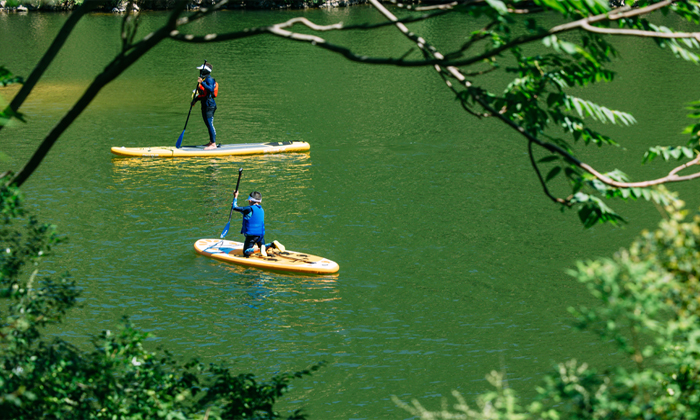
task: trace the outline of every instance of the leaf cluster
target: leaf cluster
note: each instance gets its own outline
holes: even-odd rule
[[[619,141],[591,127],[590,122],[628,126],[638,122],[630,113],[609,108],[590,99],[579,96],[586,92],[581,89],[596,83],[612,82],[616,74],[607,67],[619,54],[604,31],[626,30],[649,38],[652,43],[669,50],[677,57],[695,63],[700,61],[695,51],[700,45],[694,37],[666,38],[649,36],[655,33],[666,35],[673,33],[673,29],[652,23],[645,14],[630,12],[659,2],[645,1],[626,2],[638,8],[612,11],[608,0],[572,0],[502,1],[495,0],[484,2],[466,2],[460,10],[471,17],[487,17],[491,20],[480,30],[472,32],[459,50],[446,53],[445,57],[461,68],[486,65],[492,70],[498,70],[503,56],[510,55],[515,62],[504,69],[515,76],[502,93],[479,86],[477,77],[488,71],[463,71],[472,77],[465,85],[453,87],[457,98],[468,111],[479,117],[497,117],[506,121],[529,140],[532,163],[548,196],[565,209],[575,207],[585,228],[600,223],[619,223],[625,220],[606,203],[610,198],[629,199],[645,198],[663,206],[669,203],[667,194],[651,188],[626,188],[608,183],[606,179],[630,184],[621,170],[600,171],[606,178],[602,178],[590,171],[576,157],[575,144],[619,147]],[[700,123],[686,128],[685,133],[693,135],[686,146],[652,146],[641,160],[647,163],[659,155],[665,159],[690,160],[699,152]],[[556,10],[566,19],[578,22],[589,20],[589,27],[595,26],[603,32],[582,30],[583,26],[570,24],[575,30],[564,29],[566,25],[551,27],[543,26],[544,20],[533,17],[519,18],[514,13],[519,10],[527,12],[526,17]],[[697,24],[700,20],[700,7],[698,1],[671,2],[660,9],[662,13],[678,15],[681,19]],[[538,160],[533,156],[532,143],[554,154]],[[700,118],[700,103],[692,103],[690,118]],[[557,199],[550,189],[561,190],[567,183],[569,192]],[[555,180],[561,173],[567,178],[564,184]],[[542,48],[532,44],[537,41],[542,41]],[[480,44],[483,49],[475,51]]]
[[[4,66],[0,65],[0,84],[4,87],[17,83],[21,84],[24,83],[24,79],[19,76],[15,76]],[[23,115],[17,112],[13,112],[9,107],[7,109],[0,111],[0,126],[7,125],[13,117],[23,122],[26,122]]]
[[[18,76],[14,76],[5,66],[0,65],[0,83],[4,87],[16,83],[23,83],[23,78]]]

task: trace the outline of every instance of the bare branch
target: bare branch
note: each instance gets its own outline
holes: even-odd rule
[[[672,32],[668,33],[652,31],[646,31],[630,29],[621,29],[603,28],[595,27],[585,22],[581,24],[581,28],[587,31],[596,33],[612,35],[621,35],[641,37],[666,38],[671,39],[693,38],[700,41],[700,33],[698,32],[687,33],[681,32]]]
[[[688,167],[700,164],[700,155],[688,162],[672,170],[667,176],[652,180],[637,182],[621,182],[613,180],[599,172],[589,165],[579,160],[565,150],[558,146],[548,142],[544,142],[529,133],[521,126],[501,114],[496,112],[485,100],[478,95],[472,93],[472,96],[481,106],[527,138],[529,141],[563,157],[569,162],[579,167],[592,175],[607,185],[619,188],[642,188],[674,182],[681,182],[700,178],[700,172],[685,176],[677,176],[678,172]],[[470,87],[470,82],[465,81],[466,85]]]
[[[417,7],[413,7],[413,10],[418,11],[442,10],[448,10],[452,9],[460,3],[457,2],[450,2],[452,3],[438,5],[428,6]]]
[[[456,66],[463,66],[470,65],[495,56],[514,47],[545,38],[549,36],[577,29],[583,29],[583,26],[608,20],[611,21],[636,16],[645,15],[672,4],[672,0],[666,0],[643,8],[610,12],[605,14],[597,15],[575,21],[569,23],[556,26],[548,31],[539,34],[524,36],[518,38],[506,44],[477,56],[461,60],[448,61],[445,65]],[[417,64],[405,62],[402,65],[412,66]],[[695,37],[695,36],[685,36],[685,38]],[[431,60],[426,64],[433,64]]]
[[[307,19],[295,18],[285,22],[270,26],[252,28],[248,28],[241,31],[219,34],[198,35],[182,34],[178,31],[174,32],[170,38],[177,41],[192,43],[221,42],[243,38],[273,32],[269,29],[273,27],[282,28],[287,28],[293,26],[293,24],[300,23],[312,28],[316,27],[318,31],[343,30],[369,30],[393,25],[393,22],[384,22],[376,24],[365,24],[349,25],[345,26],[342,22],[332,25],[323,26],[314,24]],[[417,22],[429,19],[446,14],[451,11],[447,10],[442,10],[435,13],[408,17],[401,19],[400,22],[407,23]],[[342,51],[344,55],[352,56],[353,54],[349,49],[338,46],[333,46],[336,53]],[[178,20],[178,26],[181,26],[201,17],[185,17]],[[285,33],[282,37],[310,42],[308,40],[290,37]],[[326,45],[333,45],[324,40]],[[358,58],[364,56],[354,55]]]
[[[317,31],[371,29],[389,25],[401,26],[400,30],[413,41],[421,44],[404,24],[428,19],[454,11],[449,7],[445,7],[435,13],[401,19],[394,17],[389,22],[371,25],[362,24],[345,26],[341,23],[323,26],[315,24],[304,18],[297,18],[271,26],[246,29],[242,31],[220,34],[197,35],[185,34],[173,30],[169,38],[178,41],[192,43],[221,42],[268,33],[296,41],[305,42],[342,55],[351,61],[374,64],[407,67],[418,67],[439,64],[445,66],[466,66],[490,59],[514,47],[542,39],[548,36],[577,29],[595,28],[590,24],[607,20],[611,21],[650,13],[671,4],[671,0],[666,0],[647,7],[636,9],[624,9],[590,17],[554,27],[546,32],[519,37],[508,43],[473,57],[461,59],[451,59],[460,52],[451,53],[446,56],[436,55],[432,59],[414,60],[406,60],[404,56],[400,58],[372,57],[357,54],[348,48],[333,44],[318,36],[294,33],[285,29],[299,23]],[[642,36],[650,36],[653,32],[657,37],[696,38],[697,33],[679,33],[675,36],[659,32],[645,31],[636,31]],[[192,16],[179,19],[178,26],[188,23],[203,16],[201,11]],[[374,0],[372,4],[386,16],[387,9]],[[464,51],[468,47],[468,43],[459,50]],[[478,0],[472,3],[482,2]]]
[[[342,29],[343,25],[339,23],[332,25],[323,26],[317,25],[305,18],[294,18],[285,22],[271,26],[267,29],[271,33],[282,37],[300,41],[310,42],[313,44],[321,44],[326,42],[324,39],[313,35],[300,34],[285,30],[285,28],[289,28],[298,23],[306,26],[316,31],[326,31]]]
[[[647,14],[671,4],[671,0],[667,0],[647,7],[629,10],[625,9],[586,18],[554,27],[548,31],[536,34],[519,37],[508,43],[473,57],[462,59],[451,59],[456,53],[451,53],[446,57],[440,54],[432,54],[434,58],[419,60],[407,60],[403,57],[399,58],[371,57],[354,53],[348,48],[330,43],[319,36],[300,34],[284,30],[297,23],[303,24],[318,31],[339,30],[372,29],[390,24],[396,26],[410,39],[420,47],[424,43],[406,28],[405,24],[434,17],[452,11],[452,9],[447,8],[436,13],[410,18],[398,19],[377,1],[370,1],[385,17],[392,16],[387,23],[372,25],[361,25],[343,26],[342,23],[324,26],[316,25],[304,18],[298,18],[272,26],[247,29],[243,31],[223,34],[211,34],[202,36],[184,35],[176,31],[171,34],[171,39],[184,42],[198,43],[227,41],[267,33],[293,40],[308,43],[340,54],[352,61],[365,63],[406,67],[416,67],[439,64],[445,66],[466,66],[490,59],[514,47],[542,39],[552,35],[588,27],[593,27],[591,23],[616,20],[629,17]],[[678,38],[695,38],[697,34],[693,33],[679,33]],[[667,37],[668,33],[654,32],[659,37]],[[463,46],[460,51],[467,49]]]
[[[486,70],[474,72],[465,73],[464,72],[465,76],[472,77],[484,75],[492,72],[498,69],[499,68],[495,66]]]

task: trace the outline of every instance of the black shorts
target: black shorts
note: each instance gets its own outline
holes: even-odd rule
[[[264,236],[247,236],[246,234],[243,248],[244,256],[245,254],[245,250],[252,248],[256,243],[260,248],[264,243]]]

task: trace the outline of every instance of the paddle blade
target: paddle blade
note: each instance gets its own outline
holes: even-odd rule
[[[181,146],[183,139],[185,131],[183,128],[183,131],[179,137],[176,143],[176,145],[175,147],[179,149]]]
[[[220,238],[223,239],[227,234],[229,230],[230,226],[230,221],[229,221],[224,228],[221,234]]]

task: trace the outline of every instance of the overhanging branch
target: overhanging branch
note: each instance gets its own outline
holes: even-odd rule
[[[619,188],[641,188],[673,182],[680,182],[700,178],[700,172],[684,176],[677,176],[678,172],[691,166],[700,164],[700,154],[690,161],[672,170],[667,176],[652,180],[628,183],[616,181],[604,175],[589,165],[581,161],[557,145],[542,141],[528,132],[524,128],[491,107],[488,102],[472,89],[471,97],[483,107],[489,114],[497,117],[528,139],[530,145],[533,143],[563,157],[570,163],[579,167],[607,185]],[[407,37],[416,43],[421,50],[430,51],[438,60],[443,57],[435,48],[427,44],[424,39],[413,34],[388,10],[376,0],[369,1],[388,19],[396,24],[397,28]],[[445,69],[469,90],[471,84],[457,67],[448,65]],[[628,16],[633,13],[641,13],[642,9],[634,11],[629,11],[616,14],[613,18],[617,19],[621,16]],[[647,7],[647,13],[657,9],[661,3],[671,4],[667,1]],[[579,25],[589,18],[578,21]],[[435,66],[436,70],[440,72],[440,66]],[[601,16],[591,18],[603,19]],[[562,200],[553,197],[554,201]],[[535,170],[541,178],[539,171]],[[548,196],[552,196],[545,190]]]
[[[38,81],[60,50],[76,25],[83,16],[93,10],[106,1],[107,0],[96,0],[92,1],[86,1],[72,13],[63,25],[44,55],[36,66],[19,91],[3,112],[8,115],[15,115],[23,103],[29,95]],[[0,131],[5,126],[0,125]]]

